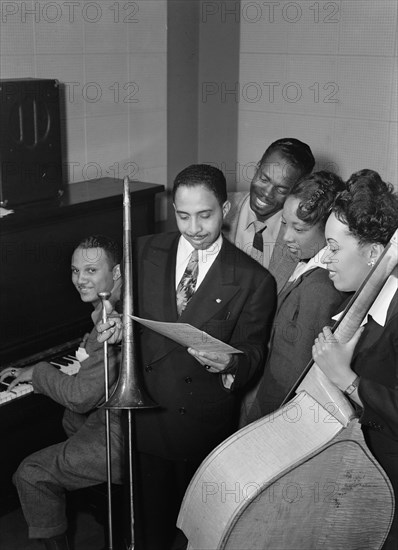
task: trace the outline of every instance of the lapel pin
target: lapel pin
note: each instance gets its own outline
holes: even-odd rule
[[[221,303],[222,300],[219,298],[217,298],[216,301],[218,304]]]

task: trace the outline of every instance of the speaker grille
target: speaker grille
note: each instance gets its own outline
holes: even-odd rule
[[[59,84],[57,80],[37,79],[19,79],[15,80],[0,80],[0,96],[1,100],[0,119],[0,202],[11,206],[58,198],[62,190],[62,163],[60,125]]]

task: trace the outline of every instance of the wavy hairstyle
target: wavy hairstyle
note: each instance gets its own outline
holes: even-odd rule
[[[122,257],[121,249],[116,241],[106,236],[102,235],[92,235],[86,237],[79,242],[75,248],[75,249],[80,248],[86,249],[95,248],[100,248],[104,250],[110,263],[111,269],[116,265],[121,263]]]
[[[392,185],[383,181],[378,173],[372,170],[364,169],[351,175],[346,184],[347,189],[337,196],[332,209],[338,219],[347,226],[350,232],[356,237],[360,244],[371,243],[387,244],[398,226],[398,195],[394,191]]]
[[[343,191],[345,187],[343,180],[331,171],[319,171],[312,174],[299,180],[292,188],[288,195],[300,199],[296,214],[299,219],[312,226],[318,224],[325,226],[335,199],[339,192]]]
[[[174,202],[177,189],[181,186],[195,187],[202,185],[215,194],[221,208],[227,199],[227,186],[225,177],[222,171],[215,167],[207,164],[195,164],[189,166],[181,171],[176,177],[174,183],[172,193],[173,200]]]

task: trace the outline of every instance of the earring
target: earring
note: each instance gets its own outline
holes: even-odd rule
[[[372,259],[368,262],[368,266],[373,267],[375,265],[375,261],[376,260]]]

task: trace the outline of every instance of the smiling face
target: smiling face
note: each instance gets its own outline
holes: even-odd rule
[[[301,259],[307,259],[311,258],[323,248],[326,244],[323,225],[319,223],[311,225],[299,219],[296,213],[301,200],[293,196],[289,196],[284,203],[282,217],[282,223],[284,230],[283,240],[287,245],[291,253]]]
[[[275,151],[267,156],[265,160],[257,170],[250,187],[250,207],[255,212],[257,219],[262,220],[281,209],[292,186],[301,177],[301,171],[290,164],[278,151]]]
[[[174,205],[178,229],[185,239],[196,249],[207,249],[215,242],[220,234],[223,220],[230,208],[230,203],[227,201],[221,206],[214,193],[205,186],[200,184],[193,186],[181,185],[177,190],[175,194]]]
[[[349,292],[356,291],[360,286],[371,269],[370,260],[376,261],[383,247],[377,244],[365,244],[361,245],[356,237],[351,234],[347,225],[342,223],[333,212],[328,219],[326,225],[325,232],[328,248],[324,255],[322,256],[321,261],[326,264],[329,272],[329,276],[337,290]]]
[[[92,303],[94,307],[99,303],[98,293],[103,292],[111,292],[114,285],[114,281],[120,277],[120,266],[117,265],[112,268],[108,257],[104,249],[100,248],[83,248],[79,247],[74,251],[71,262],[72,281],[78,291],[83,302]]]

